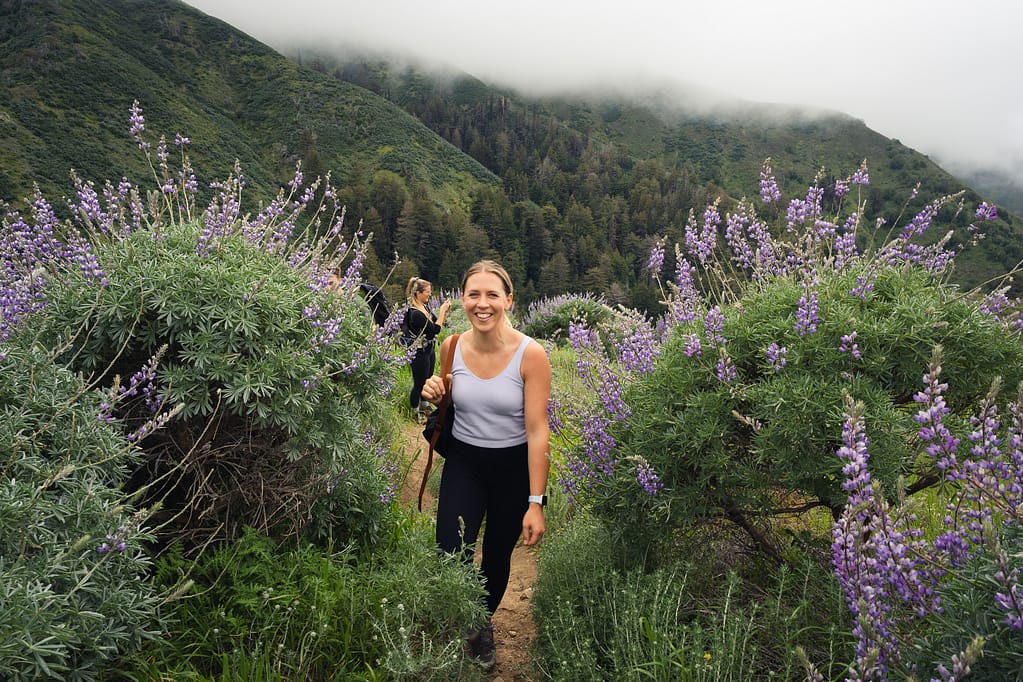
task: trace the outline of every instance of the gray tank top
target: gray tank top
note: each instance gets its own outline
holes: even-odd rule
[[[453,434],[458,440],[481,447],[498,448],[515,446],[526,442],[524,411],[524,383],[521,376],[521,363],[526,348],[532,340],[528,335],[521,342],[511,360],[499,374],[489,379],[481,379],[467,368],[462,357],[460,343],[456,347],[452,365],[452,397],[455,407]]]

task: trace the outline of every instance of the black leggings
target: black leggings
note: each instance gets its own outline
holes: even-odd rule
[[[437,543],[442,550],[451,553],[462,552],[463,559],[468,562],[473,561],[474,549],[485,516],[486,527],[483,539],[481,569],[487,593],[487,608],[490,615],[495,612],[505,592],[509,579],[512,553],[522,531],[522,521],[528,507],[529,482],[526,444],[505,448],[483,448],[456,441],[444,461],[437,511]],[[461,529],[464,522],[464,537]]]
[[[421,399],[421,393],[426,381],[435,372],[436,360],[433,342],[427,342],[425,346],[417,350],[411,361],[412,381],[412,386],[410,394],[410,407],[414,410],[419,407]]]

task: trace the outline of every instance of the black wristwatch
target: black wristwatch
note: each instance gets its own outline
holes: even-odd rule
[[[546,495],[528,495],[528,503],[536,503],[541,505],[541,507],[545,507],[548,499]]]

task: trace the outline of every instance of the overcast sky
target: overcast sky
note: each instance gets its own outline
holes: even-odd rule
[[[1023,3],[1013,0],[861,0],[844,4],[825,0],[474,0],[407,0],[185,0],[192,5],[281,50],[297,40],[398,52],[459,68],[488,82],[526,88],[578,88],[596,84],[624,85],[667,78],[749,100],[835,109],[862,120],[871,128],[927,154],[953,172],[962,166],[1007,170],[1023,183]]]

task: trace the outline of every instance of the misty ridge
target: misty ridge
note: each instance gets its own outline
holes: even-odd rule
[[[862,197],[869,216],[890,220],[921,207],[906,202],[917,183],[921,198],[958,193],[965,185],[925,156],[839,112],[738,100],[705,88],[668,79],[604,77],[615,86],[583,82],[569,91],[536,81],[529,89],[485,81],[452,66],[384,52],[311,47],[272,47],[186,5],[102,3],[83,0],[67,7],[18,6],[8,25],[16,28],[0,61],[9,76],[1,93],[10,103],[12,143],[0,151],[0,195],[16,203],[29,195],[34,181],[47,196],[69,195],[68,168],[91,180],[144,176],[148,169],[114,151],[124,141],[126,109],[137,95],[155,130],[179,131],[192,139],[190,155],[196,168],[222,177],[238,159],[254,196],[266,202],[292,177],[299,162],[307,179],[328,173],[347,209],[348,223],[374,235],[366,275],[373,281],[397,281],[418,274],[446,286],[481,253],[501,258],[521,283],[521,300],[586,290],[616,302],[656,311],[662,298],[641,268],[645,255],[659,238],[681,241],[688,219],[718,200],[724,210],[755,194],[763,160],[770,158],[786,197],[802,197],[823,168],[822,186],[832,186],[867,160],[873,175]],[[992,279],[1023,259],[1020,219],[1003,210],[978,246],[958,260],[957,280],[968,287]],[[957,243],[973,240],[959,221]],[[986,195],[967,189],[966,201],[977,203]]]
[[[637,73],[630,76],[603,80],[599,77],[570,85],[557,80],[550,81],[498,78],[486,81],[488,86],[524,100],[571,101],[620,106],[624,103],[647,110],[664,125],[671,125],[687,119],[700,119],[715,123],[772,126],[796,126],[830,119],[847,120],[866,125],[864,120],[835,109],[781,102],[768,102],[739,98],[711,88],[669,77]],[[412,72],[425,75],[442,87],[448,87],[459,80],[478,78],[450,63],[370,47],[328,43],[298,43],[293,38],[274,43],[282,53],[301,63],[377,64],[394,73]],[[1023,214],[1023,168],[1018,161],[1007,159],[1008,166],[999,167],[969,162],[950,153],[929,156],[938,164],[991,200],[1015,214]]]

